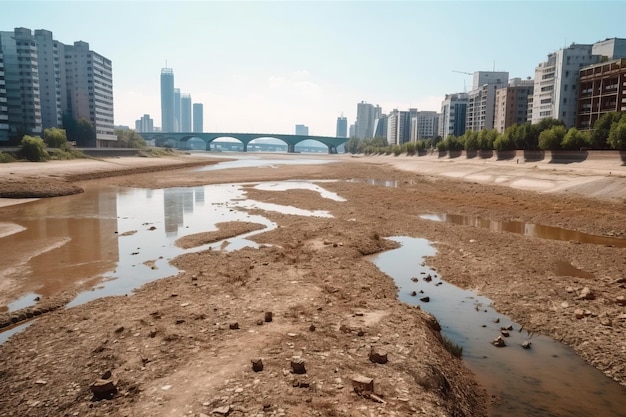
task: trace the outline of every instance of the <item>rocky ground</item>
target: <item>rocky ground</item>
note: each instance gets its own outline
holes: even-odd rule
[[[99,179],[116,185],[150,187],[189,186],[212,183],[291,179],[337,179],[323,186],[345,198],[345,202],[331,201],[305,189],[276,192],[247,188],[248,196],[256,200],[332,212],[333,218],[314,218],[262,212],[281,227],[253,237],[262,247],[231,252],[209,251],[181,256],[173,262],[182,273],[144,286],[132,296],[101,299],[82,306],[43,313],[33,324],[0,347],[0,410],[3,415],[111,415],[115,416],[248,415],[340,416],[413,415],[485,416],[487,397],[460,360],[447,352],[434,319],[419,309],[399,303],[393,282],[364,257],[394,246],[385,236],[404,235],[430,239],[439,251],[428,262],[448,281],[490,297],[498,311],[509,315],[528,329],[547,334],[572,346],[583,358],[626,386],[626,308],[621,297],[626,296],[626,247],[544,239],[422,219],[419,215],[448,213],[501,221],[518,221],[559,227],[602,236],[626,237],[625,194],[583,196],[600,183],[619,191],[625,178],[596,170],[546,170],[493,164],[469,165],[391,157],[353,158],[342,156],[339,163],[187,173],[188,169],[163,170],[165,164],[207,163],[187,158],[154,164],[150,172]],[[117,160],[115,169],[102,160],[96,166],[71,169],[71,163],[37,175],[12,163],[12,175],[35,183],[50,179],[74,187],[84,186],[95,173],[137,168],[135,164]],[[258,226],[222,224],[219,232],[203,233],[177,243],[189,248]],[[105,400],[97,401],[90,386],[104,377],[94,389]],[[559,266],[565,263],[575,268],[566,275]],[[263,370],[254,371],[252,362],[261,359]],[[503,176],[510,177],[507,186],[496,185]],[[0,190],[9,182],[3,174]],[[510,179],[515,168],[517,183]]]

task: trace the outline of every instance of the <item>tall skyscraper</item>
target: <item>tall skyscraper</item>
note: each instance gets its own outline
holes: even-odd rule
[[[295,135],[309,136],[309,130],[308,126],[304,125],[298,124],[295,127]]]
[[[336,137],[344,138],[347,137],[348,131],[347,117],[341,116],[337,118],[336,129]]]
[[[144,114],[139,120],[135,121],[135,128],[136,132],[143,133],[152,133],[154,130],[153,119],[149,117],[151,116],[148,114]]]
[[[6,92],[6,86],[4,66],[4,56],[2,51],[1,42],[0,45],[0,145],[4,142],[8,142],[9,138],[9,125],[7,101]]]
[[[41,135],[42,128],[37,52],[36,42],[30,29],[22,28],[16,28],[13,32],[8,31],[0,32],[0,49],[3,55],[5,90],[0,91],[0,98],[4,98],[5,103],[0,102],[0,106],[5,105],[7,117],[6,127],[0,126],[0,130],[4,130],[7,139],[21,140],[22,135]]]
[[[179,88],[174,88],[174,132],[182,132],[182,124],[181,97],[181,93]]]
[[[373,137],[375,120],[383,113],[380,107],[378,107],[363,101],[357,104],[356,137],[360,139],[368,139]]]
[[[191,95],[183,93],[180,100],[181,117],[181,121],[180,132],[192,132],[192,102]]]
[[[174,88],[174,74],[172,68],[162,68],[160,81],[161,83],[161,131],[168,133],[175,132],[175,111]]]
[[[116,145],[117,137],[114,132],[114,120],[112,74],[112,64],[110,60],[89,49],[89,43],[78,41],[71,45],[65,45],[65,58],[67,89],[67,107],[63,109],[64,113],[69,114],[76,120],[83,118],[90,120],[96,132],[96,143],[90,146],[105,147]]]
[[[201,103],[193,103],[193,132],[198,133],[202,133],[203,131],[203,104]]]
[[[444,139],[450,135],[461,136],[465,133],[466,118],[466,114],[468,99],[468,93],[456,93],[454,94],[446,94],[441,107],[441,112],[439,120],[439,134]]]
[[[411,109],[408,111],[399,111],[396,109],[389,113],[387,120],[387,141],[389,145],[401,145],[409,141],[410,137],[411,115],[417,112],[417,109]]]
[[[491,129],[494,127],[495,111],[495,98],[497,89],[507,87],[509,72],[476,71],[474,74],[474,81],[473,88],[468,95],[468,102],[466,114],[466,125],[465,130],[480,131],[486,129]]]

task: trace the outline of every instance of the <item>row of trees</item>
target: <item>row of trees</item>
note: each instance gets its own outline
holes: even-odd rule
[[[353,137],[348,140],[345,145],[346,152],[352,153],[379,154],[394,154],[405,153],[410,154],[435,148],[440,151],[486,151],[495,150],[499,151],[516,150],[560,150],[605,149],[626,150],[626,112],[613,112],[605,114],[596,121],[592,130],[582,131],[575,128],[566,129],[562,121],[551,118],[547,118],[536,124],[527,123],[520,125],[513,125],[501,133],[492,128],[480,131],[466,131],[464,135],[458,137],[451,135],[444,140],[439,138],[420,140],[402,145],[389,146],[384,138],[379,137],[361,140]]]
[[[18,153],[19,157],[35,162],[48,160],[52,157],[46,148],[54,148],[54,159],[72,159],[85,156],[80,152],[75,150],[67,138],[66,130],[57,128],[49,128],[44,130],[43,137],[25,135],[22,139]]]

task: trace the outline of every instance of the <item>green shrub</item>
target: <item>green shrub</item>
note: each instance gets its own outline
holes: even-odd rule
[[[42,138],[25,135],[22,140],[20,148],[18,152],[19,157],[26,159],[32,162],[36,162],[43,161],[49,159],[49,155],[45,148],[47,148]]]
[[[0,163],[7,163],[16,161],[16,159],[12,154],[0,151]]]
[[[442,334],[442,341],[443,345],[447,351],[451,353],[454,356],[461,359],[463,351],[463,347],[457,344],[450,339],[446,336]]]

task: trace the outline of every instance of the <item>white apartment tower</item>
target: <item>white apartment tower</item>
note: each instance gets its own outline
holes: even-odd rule
[[[135,131],[141,133],[150,133],[154,132],[154,125],[153,120],[150,116],[149,114],[144,114],[141,118],[135,121]]]
[[[500,72],[478,71],[474,73],[473,87],[468,96],[468,101],[466,117],[466,130],[479,131],[486,129],[492,129],[494,125],[495,109],[495,103],[496,89],[506,87],[508,80],[509,72]]]
[[[401,145],[407,142],[409,142],[410,138],[411,110],[415,110],[415,114],[417,109],[412,109],[409,111],[399,111],[395,108],[387,117],[387,141],[389,145]]]
[[[112,65],[110,60],[89,49],[89,44],[82,41],[76,41],[73,46],[65,45],[65,58],[68,98],[64,112],[72,115],[75,120],[83,118],[90,120],[94,127],[96,134],[96,147],[108,147],[116,145],[117,137],[114,133],[114,122],[112,76]]]
[[[467,93],[455,93],[453,94],[446,94],[444,99],[442,102],[441,111],[439,119],[439,135],[444,139],[450,135],[461,136],[465,133],[466,115],[468,101],[469,97]]]
[[[381,107],[378,107],[363,101],[357,104],[357,120],[355,125],[356,127],[356,137],[360,139],[368,139],[373,137],[375,120],[379,118],[382,112]]]
[[[567,128],[574,127],[576,119],[577,99],[577,87],[580,68],[599,62],[601,57],[592,53],[593,45],[585,44],[574,44],[548,55],[548,60],[536,66],[533,98],[532,103],[532,116],[531,123],[535,124],[547,117],[562,120]]]
[[[410,141],[414,142],[421,139],[427,139],[437,137],[439,134],[439,113],[432,111],[421,111],[411,118],[411,128]]]

